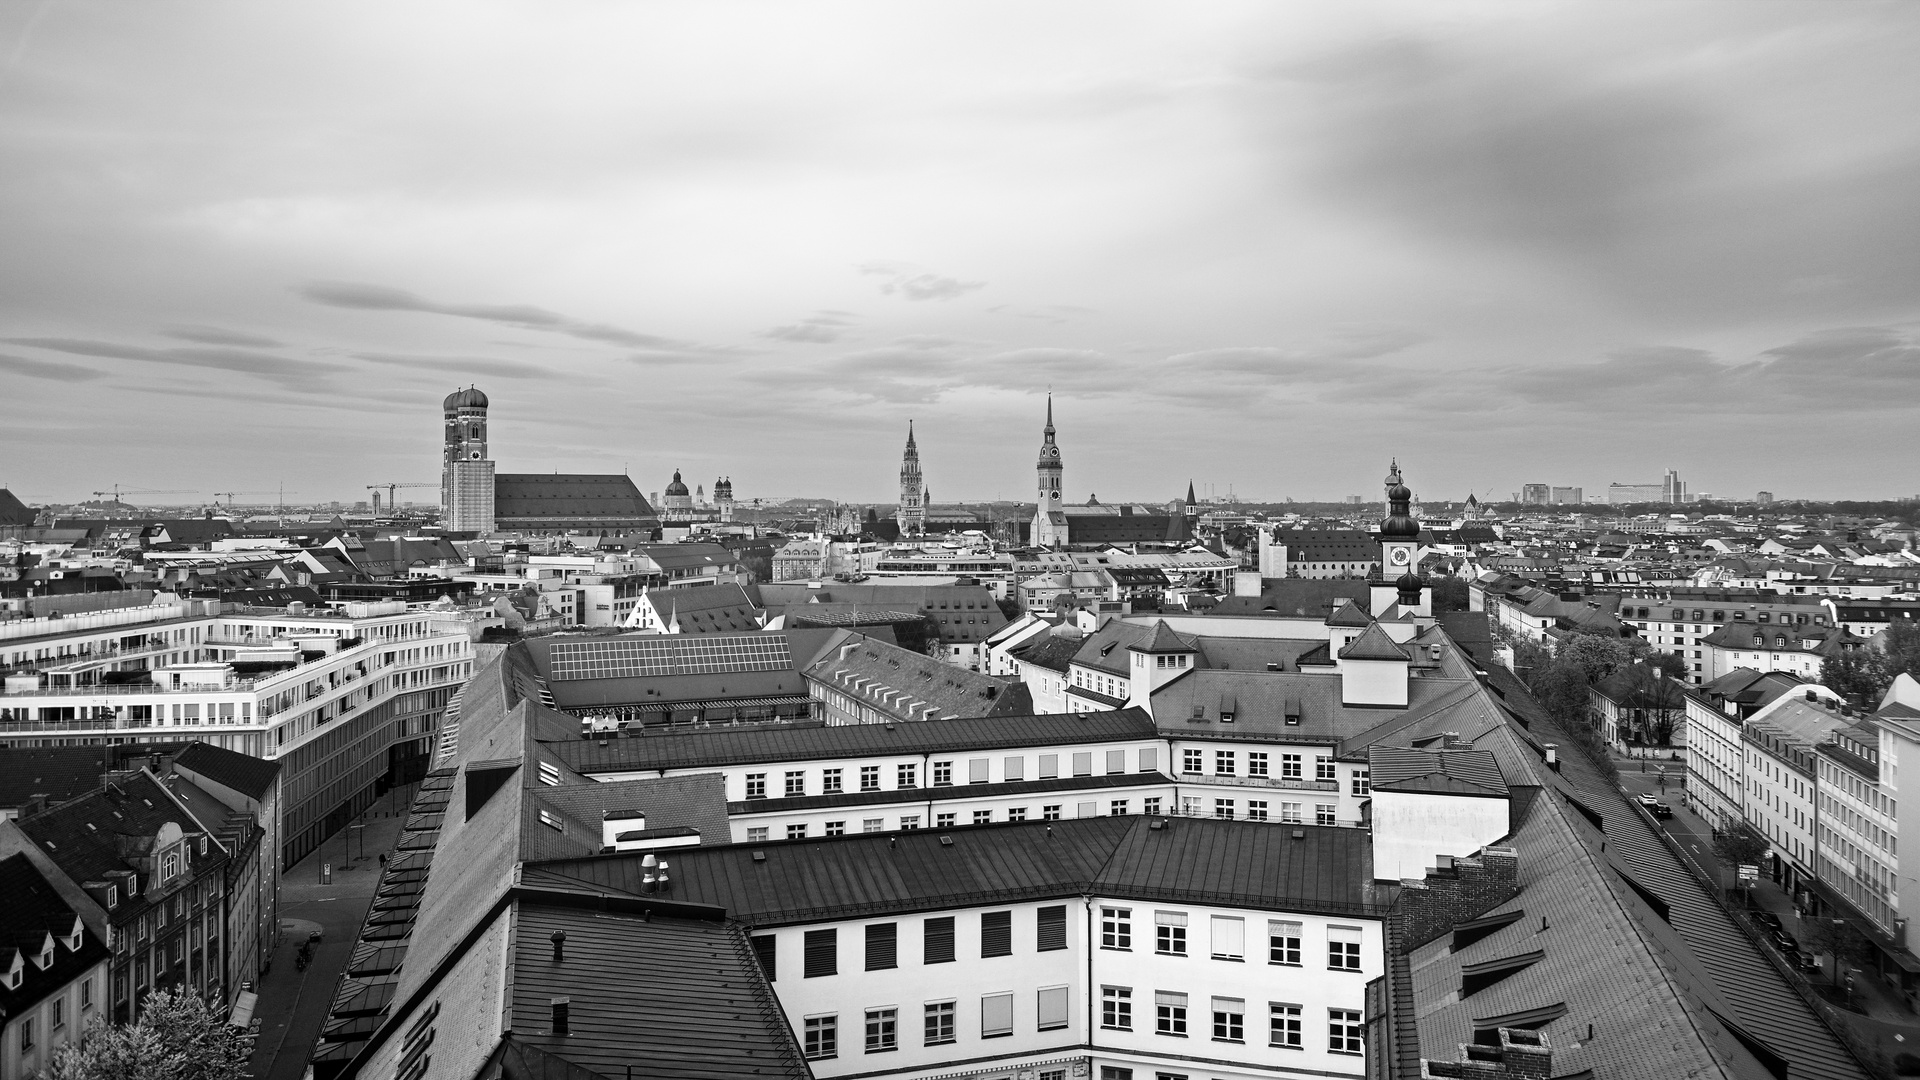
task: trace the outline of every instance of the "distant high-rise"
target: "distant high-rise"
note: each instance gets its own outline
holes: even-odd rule
[[[1551,489],[1550,502],[1554,505],[1581,505],[1584,501],[1584,495],[1583,488],[1576,486],[1555,486]]]
[[[1520,493],[1520,502],[1525,505],[1547,505],[1550,501],[1552,489],[1549,484],[1541,483],[1525,483]]]
[[[449,532],[491,533],[495,528],[495,464],[488,456],[487,437],[488,397],[470,385],[446,397],[443,402],[444,430],[442,493],[442,527]]]
[[[1761,505],[1768,505],[1772,504],[1774,500],[1774,496],[1772,492],[1763,490],[1758,492],[1756,498],[1756,502]]]

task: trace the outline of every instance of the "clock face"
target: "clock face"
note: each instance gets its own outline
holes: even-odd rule
[[[1050,493],[1050,499],[1053,501],[1057,501],[1060,499],[1060,495],[1059,491],[1055,490]]]
[[[1396,547],[1390,551],[1390,561],[1397,566],[1403,566],[1408,562],[1409,554],[1405,548]]]

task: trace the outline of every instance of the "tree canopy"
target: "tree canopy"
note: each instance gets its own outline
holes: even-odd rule
[[[242,1080],[247,1074],[248,1052],[241,1032],[188,988],[156,991],[146,998],[138,1021],[129,1025],[109,1025],[97,1019],[78,1041],[56,1051],[42,1075],[45,1080]]]

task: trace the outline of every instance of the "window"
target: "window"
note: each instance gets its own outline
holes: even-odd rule
[[[1066,907],[1062,905],[1039,908],[1037,914],[1036,951],[1055,951],[1067,948],[1066,931]]]
[[[746,798],[751,799],[761,799],[766,798],[766,773],[754,773],[746,775]]]
[[[1187,955],[1187,914],[1180,912],[1156,911],[1156,951],[1162,955]]]
[[[957,812],[944,812],[936,814],[936,828],[947,828],[955,825],[957,821]]]
[[[799,797],[805,795],[805,771],[789,771],[784,774],[784,792],[787,797]]]
[[[80,982],[80,1005],[83,1010],[92,1007],[92,979],[88,978]]]
[[[897,1049],[897,1009],[890,1008],[870,1009],[865,1012],[865,1053],[889,1052]]]
[[[1008,1036],[1013,1033],[1013,1006],[1014,996],[1011,992],[999,994],[985,995],[981,998],[981,1038]]]
[[[990,764],[989,759],[982,758],[969,760],[969,784],[985,784],[990,782]]]
[[[981,825],[991,823],[991,810],[973,810],[972,821],[973,825]]]
[[[1156,816],[1162,813],[1162,797],[1150,797],[1143,799],[1143,814],[1150,816]]]
[[[57,1030],[65,1026],[65,997],[54,997],[51,1003],[50,1027]]]
[[[921,819],[919,815],[903,815],[900,820],[900,828],[904,831],[918,830],[921,826]]]
[[[1361,767],[1355,769],[1351,776],[1350,794],[1357,797],[1370,795],[1370,772],[1368,768]]]
[[[1264,752],[1248,752],[1247,757],[1247,775],[1251,777],[1266,777],[1268,773],[1268,754]]]
[[[1301,944],[1302,924],[1298,922],[1273,920],[1269,922],[1269,963],[1291,966],[1301,966]]]
[[[1003,780],[1007,782],[1019,781],[1024,779],[1024,757],[1008,757],[1003,760]]]
[[[1013,807],[1008,809],[1008,820],[1011,822],[1023,822],[1027,820],[1028,812],[1026,807]]]
[[[1184,993],[1164,991],[1156,991],[1155,997],[1156,1009],[1156,1034],[1186,1037],[1187,1031],[1187,1011],[1188,995]]]
[[[1187,749],[1182,752],[1182,773],[1199,774],[1203,772],[1204,762],[1204,751],[1197,749]]]
[[[822,794],[830,794],[841,793],[843,789],[842,784],[843,770],[839,768],[823,769]]]
[[[930,1046],[955,1042],[955,1002],[951,1001],[927,1003],[924,1007],[924,1044]]]
[[[1100,1080],[1133,1080],[1133,1069],[1124,1067],[1102,1065],[1100,1075]]]
[[[829,821],[824,824],[824,831],[826,836],[832,837],[844,835],[846,825],[846,821]]]
[[[1236,774],[1236,754],[1232,751],[1219,750],[1215,752],[1215,771],[1217,775],[1231,776]]]
[[[1039,988],[1037,998],[1037,1030],[1044,1031],[1068,1027],[1069,1020],[1069,988],[1064,985]]]
[[[1011,910],[998,912],[982,912],[981,917],[981,954],[983,958],[1011,955]]]
[[[1337,823],[1335,804],[1315,804],[1315,824],[1320,825],[1333,825]]]
[[[1109,816],[1125,816],[1128,812],[1128,806],[1129,800],[1125,799],[1119,799],[1117,800],[1111,800],[1109,806]]]
[[[810,978],[837,975],[837,929],[807,930],[804,937],[804,978]]]
[[[1302,1007],[1296,1004],[1272,1003],[1270,1007],[1270,1044],[1275,1047],[1293,1049],[1304,1049],[1301,1022]]]
[[[773,935],[757,935],[750,938],[752,949],[763,973],[769,982],[776,981],[777,963],[777,938]]]
[[[837,1057],[837,1015],[806,1017],[804,1023],[804,1055],[810,1059],[821,1059]]]
[[[1329,946],[1329,968],[1333,970],[1360,971],[1361,932],[1358,928],[1333,926],[1328,928]]]
[[[20,1022],[20,1031],[19,1042],[20,1050],[23,1054],[31,1050],[34,1046],[34,1026],[32,1017],[25,1017]]]
[[[951,916],[927,918],[923,923],[923,964],[952,963],[955,959],[955,918]]]
[[[880,791],[880,766],[862,766],[860,770],[860,791]],[[833,790],[839,790],[837,777],[840,770],[831,770],[835,775],[835,781]]]
[[[1329,1009],[1329,1051],[1333,1053],[1362,1054],[1362,1031],[1360,1014],[1357,1010]]]
[[[790,840],[799,839],[804,839],[807,834],[807,825],[804,823],[790,824],[786,826],[786,838]]]
[[[1062,804],[1043,805],[1042,820],[1047,821],[1061,820]]]
[[[1245,1004],[1243,999],[1220,997],[1212,997],[1212,1008],[1213,1039],[1217,1041],[1244,1042],[1244,1018]]]
[[[863,833],[875,833],[883,831],[884,827],[884,818],[863,818],[862,829]]]
[[[1247,800],[1247,819],[1255,821],[1268,821],[1268,803],[1264,800]]]
[[[1114,986],[1102,986],[1101,1024],[1103,1028],[1115,1030],[1132,1030],[1131,988]]]
[[[917,764],[902,764],[897,766],[897,787],[901,789],[912,789],[917,787]]]
[[[1240,917],[1215,915],[1211,917],[1212,958],[1237,961],[1244,959],[1245,947],[1245,919]]]
[[[1302,754],[1282,754],[1282,771],[1281,775],[1283,779],[1299,780],[1303,778]]]
[[[1315,760],[1317,781],[1337,781],[1337,773],[1333,759],[1328,756],[1316,756]]]
[[[1138,750],[1138,761],[1139,771],[1144,773],[1157,771],[1157,748],[1149,747]]]
[[[758,827],[749,827],[747,830],[747,842],[752,843],[763,842],[769,840],[769,827],[762,826]]]
[[[1106,751],[1106,773],[1110,775],[1125,773],[1125,752],[1122,748]]]
[[[1131,950],[1131,908],[1101,907],[1101,947],[1110,949]]]
[[[865,970],[883,970],[897,968],[897,924],[893,923],[871,924],[865,927]]]
[[[1092,752],[1077,752],[1072,755],[1073,776],[1090,776],[1092,772]]]
[[[1043,754],[1039,756],[1038,775],[1040,779],[1048,779],[1057,778],[1059,774],[1059,760],[1057,754]]]
[[[1235,815],[1235,799],[1214,799],[1214,817],[1224,819],[1232,819]]]
[[[932,763],[932,786],[952,786],[952,777],[953,765],[951,761]]]

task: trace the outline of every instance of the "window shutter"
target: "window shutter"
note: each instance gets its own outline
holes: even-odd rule
[[[1157,771],[1157,749],[1149,747],[1139,749],[1139,771],[1144,773]]]
[[[1217,957],[1242,958],[1245,953],[1245,923],[1244,918],[1214,915],[1211,920],[1212,928],[1212,954]]]
[[[982,996],[981,1000],[982,1036],[1011,1034],[1013,1027],[1013,993]]]
[[[955,958],[954,916],[927,918],[924,922],[924,964],[953,962]]]
[[[1212,997],[1212,1011],[1237,1015],[1243,1015],[1245,1010],[1245,999],[1222,997]]]
[[[1059,771],[1058,754],[1041,754],[1039,758],[1038,776],[1042,779],[1049,779],[1058,777]]]
[[[1011,955],[1011,911],[985,912],[981,914],[981,957]]]
[[[1186,913],[1182,912],[1165,911],[1157,910],[1155,914],[1155,921],[1157,925],[1175,926],[1184,927],[1188,925],[1188,917]]]
[[[837,975],[837,929],[809,930],[805,934],[805,964],[804,977],[808,978]]]
[[[1085,802],[1080,802],[1076,804],[1076,817],[1081,818],[1089,818],[1098,816],[1098,807],[1097,802],[1087,801]]]
[[[1115,749],[1107,751],[1106,760],[1106,774],[1120,774],[1125,772],[1125,749]]]
[[[1077,752],[1072,755],[1073,776],[1087,776],[1092,774],[1092,752]]]
[[[1155,991],[1155,1005],[1165,1006],[1186,1007],[1188,1003],[1188,994],[1181,992]]]
[[[1038,1006],[1037,1025],[1040,1031],[1068,1026],[1069,1006],[1069,989],[1065,986],[1043,988],[1038,991]]]
[[[897,968],[897,923],[885,923],[865,926],[865,969],[870,971]]]
[[[983,783],[989,782],[989,758],[969,759],[969,783]]]
[[[1006,757],[1003,763],[1003,777],[1006,782],[1019,781],[1024,779],[1024,757]]]
[[[1067,945],[1066,936],[1066,906],[1041,907],[1038,912],[1037,951],[1049,951],[1065,949]]]
[[[776,975],[777,952],[776,948],[777,940],[774,935],[760,935],[751,937],[753,949],[762,971],[769,982],[775,981]]]

